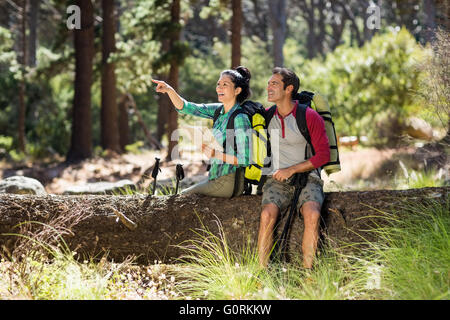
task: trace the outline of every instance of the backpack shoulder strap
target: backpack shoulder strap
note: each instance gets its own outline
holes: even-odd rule
[[[301,133],[304,137],[311,148],[313,154],[315,154],[315,151],[312,145],[311,140],[310,134],[307,126],[306,115],[306,111],[309,106],[300,103],[297,105],[296,118],[297,125]]]
[[[244,110],[240,109],[237,109],[231,114],[227,124],[227,129],[233,129],[234,131],[234,121],[237,115],[242,113],[243,114],[247,114]]]
[[[244,110],[240,109],[238,109],[234,111],[230,116],[227,123],[226,130],[233,130],[234,133],[234,121],[237,115],[242,113],[243,114],[247,114]],[[237,152],[237,148],[235,139],[236,139],[235,135],[233,135],[234,143],[234,150],[236,154]],[[226,143],[227,139],[225,139],[223,143],[223,147],[225,151],[226,149]]]
[[[266,121],[266,127],[268,127],[270,122],[274,115],[276,110],[276,105],[274,105],[267,110],[266,111],[265,115]]]
[[[213,120],[213,124],[215,123],[220,115],[221,111],[222,111],[223,107],[220,107],[216,109],[214,113]]]
[[[306,160],[308,145],[310,149],[313,156],[314,154],[315,156],[315,150],[312,144],[310,135],[309,130],[307,126],[306,115],[306,111],[310,106],[298,103],[300,104],[297,105],[296,118],[297,126],[307,142],[307,144],[305,147],[305,158]],[[319,176],[320,178],[320,169],[316,169]]]

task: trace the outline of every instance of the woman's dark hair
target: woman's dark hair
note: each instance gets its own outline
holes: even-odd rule
[[[235,87],[236,88],[240,87],[241,91],[236,98],[237,102],[241,103],[250,97],[251,93],[249,84],[251,76],[251,74],[247,67],[239,66],[233,70],[225,70],[221,72],[221,76],[225,75],[229,76]]]
[[[275,67],[272,71],[273,74],[277,74],[281,75],[283,83],[284,83],[284,89],[286,89],[288,85],[293,85],[292,98],[296,97],[298,91],[300,86],[300,81],[297,75],[292,70],[285,68],[279,67]]]

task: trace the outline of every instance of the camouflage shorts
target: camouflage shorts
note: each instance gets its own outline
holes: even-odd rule
[[[291,204],[295,189],[295,186],[290,185],[291,178],[284,182],[278,181],[269,176],[263,187],[262,206],[271,203],[275,204],[280,210],[282,212]],[[301,192],[297,205],[297,209],[300,209],[305,202],[312,201],[318,202],[322,206],[324,200],[323,185],[323,181],[316,176],[310,175],[306,185]]]

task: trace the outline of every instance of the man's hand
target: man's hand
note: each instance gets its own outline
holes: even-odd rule
[[[294,170],[289,167],[290,168],[279,169],[273,174],[273,178],[278,181],[285,181],[288,179],[295,173]]]

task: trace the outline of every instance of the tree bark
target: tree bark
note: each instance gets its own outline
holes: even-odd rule
[[[344,11],[344,13],[348,19],[351,23],[351,26],[352,34],[356,39],[358,46],[361,47],[364,43],[363,44],[363,39],[360,32],[357,21],[357,17],[354,15],[350,6],[347,2],[340,2],[341,5]]]
[[[449,31],[450,29],[450,5],[448,1],[444,0],[435,0],[436,14],[436,22],[437,26],[444,30]]]
[[[125,152],[125,146],[131,143],[130,139],[129,116],[128,109],[129,111],[129,105],[128,96],[127,94],[123,94],[118,104],[119,114],[118,126],[119,134],[120,147],[122,152]]]
[[[318,25],[317,46],[317,53],[323,56],[325,53],[325,37],[326,33],[325,20],[325,16],[326,4],[324,0],[319,0],[318,3],[318,8],[319,14]]]
[[[242,0],[232,0],[232,10],[231,33],[231,44],[232,48],[231,59],[231,68],[235,68],[241,65],[241,34],[243,17],[242,10]]]
[[[115,52],[115,35],[116,25],[114,1],[108,0],[102,0],[103,19],[102,50],[102,68],[101,91],[101,142],[103,149],[107,149],[117,153],[121,153],[119,132],[118,127],[118,108],[116,98],[115,64],[109,61],[110,55]]]
[[[364,16],[365,17],[363,25],[363,29],[364,43],[370,42],[374,35],[376,31],[375,29],[372,30],[368,28],[367,24],[367,20],[368,16],[366,11],[369,6],[370,6],[370,1],[368,0],[366,0],[362,2],[363,4],[363,8],[366,10],[363,10]],[[381,2],[379,5],[380,9],[381,7]]]
[[[92,155],[91,96],[91,90],[93,70],[94,42],[94,9],[91,0],[79,0],[75,2],[80,8],[82,13],[81,18],[81,30],[74,29],[74,36],[75,58],[75,77],[72,127],[71,146],[67,156],[67,162],[76,162],[88,158]]]
[[[35,67],[36,65],[37,37],[38,19],[39,8],[40,6],[40,0],[34,0],[30,2],[30,8],[29,31],[30,29],[29,35],[29,39],[28,62],[29,67]]]
[[[339,10],[339,15],[336,19],[335,18],[332,24],[332,40],[330,45],[331,51],[334,51],[341,43],[342,35],[345,28],[346,22],[347,20],[344,14],[343,15],[342,8],[340,11],[339,9],[340,7],[334,1],[332,4],[332,9],[337,16]]]
[[[434,2],[434,0],[424,0],[424,6],[426,15],[425,32],[425,41],[429,43],[433,41],[435,36],[436,22],[436,10]]]
[[[21,71],[22,71],[21,77],[19,85],[19,101],[18,124],[18,149],[23,152],[25,152],[26,136],[25,128],[26,112],[26,89],[25,76],[27,61],[26,29],[27,5],[27,0],[22,0],[21,13],[21,44],[22,44],[20,56]]]
[[[287,23],[286,22],[287,18],[286,13],[286,0],[278,0],[274,1],[269,1],[270,15],[273,33],[273,55],[274,67],[284,67],[284,59],[283,50],[286,34]]]
[[[161,143],[163,136],[167,131],[168,116],[170,108],[174,108],[169,98],[166,94],[162,94],[158,96],[158,102],[157,129],[156,136],[157,140]],[[169,52],[171,43],[169,38],[165,38],[161,40],[161,52],[165,53]],[[168,77],[167,73],[158,75],[158,79],[163,81],[168,82]]]
[[[298,4],[301,10],[301,14],[307,23],[308,27],[307,39],[306,44],[307,42],[307,55],[308,59],[313,59],[316,55],[316,35],[315,31],[316,27],[315,8],[315,0],[306,1],[308,0],[302,0],[298,2]]]
[[[159,259],[165,263],[173,262],[185,253],[178,245],[196,238],[195,232],[206,228],[216,235],[220,224],[231,248],[236,249],[248,241],[255,247],[259,225],[261,202],[261,196],[242,196],[231,199],[216,198],[194,195],[153,196],[149,195],[121,196],[38,196],[2,194],[0,198],[0,243],[0,250],[13,252],[21,238],[5,234],[16,233],[26,233],[36,239],[40,239],[41,224],[28,225],[32,230],[20,230],[16,225],[26,221],[37,221],[51,225],[67,233],[64,237],[70,248],[86,258],[88,256],[100,258],[107,252],[107,257],[117,262],[122,261],[129,255],[136,255],[138,263],[147,264]],[[367,230],[377,225],[385,226],[386,220],[380,217],[382,211],[401,218],[405,211],[405,207],[413,207],[432,199],[448,206],[449,187],[394,191],[393,190],[338,192],[327,193],[322,209],[321,222],[321,235],[334,241],[342,241],[349,244],[365,240],[376,241],[376,234]],[[301,242],[303,230],[303,221],[296,215],[291,228],[289,252],[301,253]]]
[[[251,31],[251,32],[257,35],[264,43],[268,43],[267,29],[268,31],[268,25],[267,21],[268,11],[263,3],[259,0],[250,0],[253,5],[253,14],[255,18],[255,21],[249,21],[249,16],[243,17],[243,22],[246,26],[251,28],[251,30],[247,30],[250,28],[246,28],[247,32]]]
[[[156,139],[161,143],[163,136],[167,131],[168,115],[170,108],[174,107],[171,102],[169,98],[166,94],[162,94],[158,96],[158,107],[157,122],[157,126]],[[161,75],[157,78],[163,81],[168,82],[167,76]]]
[[[170,107],[168,113],[168,122],[167,126],[168,142],[168,151],[167,155],[166,160],[169,161],[173,160],[173,151],[178,142],[171,139],[173,132],[178,129],[178,113],[174,107]],[[179,65],[178,57],[174,57],[170,64],[170,68],[168,80],[169,84],[173,87],[175,91],[178,91]],[[180,21],[180,0],[173,0],[171,11],[171,23],[175,25],[179,25]],[[178,27],[177,30],[172,33],[170,37],[170,46],[173,47],[176,43],[180,41],[180,30]]]

